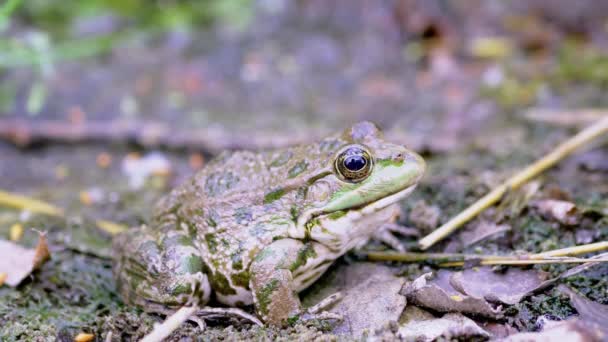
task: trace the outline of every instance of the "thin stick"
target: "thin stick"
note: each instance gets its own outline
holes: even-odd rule
[[[573,126],[581,126],[588,125],[603,118],[606,114],[606,110],[589,108],[590,109],[580,109],[569,111],[553,110],[533,108],[524,113],[524,118],[533,121],[550,124],[570,127]]]
[[[480,260],[479,265],[522,265],[545,264],[564,264],[569,263],[608,262],[608,258],[588,259],[590,258],[565,258],[561,259],[539,259],[517,260]],[[437,266],[441,267],[451,267],[464,266],[465,262],[463,261],[457,261],[453,262],[442,263]]]
[[[534,254],[529,257],[533,259],[536,258],[553,257],[574,255],[578,255],[588,253],[600,251],[608,249],[608,240],[599,242],[583,245],[564,248],[545,252]]]
[[[146,147],[154,147],[161,146],[177,149],[194,149],[215,154],[227,149],[263,149],[283,147],[311,141],[319,138],[321,132],[309,133],[311,132],[299,132],[281,135],[271,134],[251,136],[212,127],[181,129],[179,134],[175,134],[176,128],[163,122],[149,122],[122,120],[102,121],[85,121],[81,123],[75,124],[59,120],[29,120],[9,118],[0,118],[0,139],[9,141],[19,146],[26,146],[38,142],[59,142],[70,143],[93,142],[131,142]]]
[[[431,261],[436,263],[459,262],[470,260],[539,260],[558,257],[578,255],[606,250],[608,250],[608,241],[600,241],[600,242],[570,247],[548,251],[540,253],[516,255],[485,255],[452,253],[430,253],[400,252],[366,252],[367,258],[372,261],[387,261],[410,262],[426,262]]]
[[[387,261],[410,262],[412,263],[417,262],[425,262],[432,261],[437,263],[444,262],[450,262],[470,260],[478,259],[482,258],[487,260],[491,259],[494,260],[517,260],[516,256],[483,255],[450,253],[421,253],[407,252],[403,253],[399,252],[367,252],[366,255],[369,261]]]
[[[167,337],[174,331],[182,324],[188,320],[199,308],[196,306],[187,307],[185,306],[176,311],[175,313],[170,316],[166,318],[164,322],[160,324],[155,324],[153,331],[144,337],[141,341],[144,342],[158,342],[162,341]]]
[[[536,176],[597,137],[608,132],[608,115],[606,117],[580,132],[565,142],[556,147],[554,150],[520,172],[513,176],[443,225],[419,241],[419,245],[422,250],[425,250],[446,237],[464,224],[495,203],[500,200],[507,190],[512,189],[516,189]]]
[[[2,205],[19,209],[24,209],[29,211],[35,213],[45,214],[50,216],[61,217],[63,216],[63,210],[55,206],[39,200],[34,199],[24,196],[3,191],[0,190],[0,205]]]

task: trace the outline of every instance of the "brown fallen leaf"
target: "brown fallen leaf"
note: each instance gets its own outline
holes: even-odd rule
[[[575,292],[567,286],[563,284],[557,287],[559,291],[566,294],[570,297],[570,302],[577,311],[581,320],[596,326],[597,333],[601,335],[604,339],[608,339],[608,305],[604,305],[590,300]]]
[[[486,239],[491,237],[500,236],[507,231],[511,230],[511,226],[507,224],[499,224],[485,219],[481,219],[472,229],[462,231],[460,235],[460,239],[462,243],[465,247],[468,247]]]
[[[310,306],[314,304],[318,304],[321,299],[338,292],[343,294],[342,299],[332,306],[328,311],[342,316],[343,320],[333,326],[332,333],[341,335],[345,334],[354,338],[359,338],[367,332],[373,332],[377,330],[381,330],[391,322],[397,322],[406,305],[406,298],[399,293],[406,279],[396,276],[391,268],[377,263],[354,263],[347,265],[340,264],[315,284],[308,294],[303,297],[304,306]]]
[[[366,331],[372,331],[381,327],[392,321],[398,320],[406,304],[406,299],[399,292],[404,282],[403,278],[395,276],[389,268],[377,264],[367,263],[348,265],[345,274],[348,282],[340,291],[345,295],[330,311],[343,316],[343,321],[338,323],[331,332],[339,334],[346,334],[357,337],[362,335]]]
[[[538,287],[548,278],[546,273],[532,269],[526,270],[518,268],[509,268],[505,273],[494,272],[491,267],[478,267],[453,273],[450,279],[450,284],[456,289],[464,294],[475,298],[484,299],[491,302],[512,305],[519,303],[525,296]]]
[[[580,214],[575,204],[571,202],[551,199],[544,199],[532,203],[532,206],[537,209],[540,214],[545,217],[556,221],[564,225],[572,226],[578,224],[580,221]]]
[[[426,273],[413,281],[405,284],[401,292],[405,295],[409,303],[428,308],[441,312],[459,312],[476,314],[492,318],[498,318],[502,317],[502,307],[488,303],[485,299],[468,296],[460,292],[449,283],[453,272],[445,270],[439,270],[433,278],[432,273]]]
[[[478,267],[461,271],[439,270],[434,278],[428,273],[409,283],[403,288],[402,293],[406,295],[409,302],[441,312],[457,312],[477,314],[488,317],[497,318],[502,316],[502,304],[512,305],[521,301],[524,297],[544,284],[547,278],[545,273],[534,270],[524,270],[516,268],[510,268],[504,273],[494,272],[491,267]]]
[[[577,318],[546,324],[543,330],[539,332],[527,332],[514,334],[500,341],[505,342],[545,342],[562,341],[585,342],[599,342],[606,341],[606,336],[598,335],[594,329],[586,322]]]
[[[408,306],[401,317],[397,336],[401,339],[407,341],[433,341],[443,336],[446,340],[451,340],[455,339],[462,340],[468,340],[476,338],[482,338],[486,339],[491,336],[472,320],[458,313],[449,313],[439,318],[434,317],[431,313],[413,306]]]
[[[38,243],[35,249],[28,249],[8,241],[0,240],[0,251],[2,251],[2,258],[0,258],[0,274],[6,274],[5,283],[13,287],[17,286],[29,275],[46,261],[50,258],[46,237],[44,233],[40,233]]]

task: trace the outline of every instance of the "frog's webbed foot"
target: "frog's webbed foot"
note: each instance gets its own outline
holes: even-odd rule
[[[393,249],[400,252],[405,252],[406,249],[402,242],[395,236],[395,232],[396,233],[403,236],[419,236],[419,232],[417,229],[403,226],[396,223],[389,222],[382,225],[376,232],[373,236],[373,238],[387,245]]]
[[[195,313],[188,317],[188,321],[195,323],[203,332],[207,327],[206,320],[217,320],[219,319],[240,321],[257,325],[263,326],[263,323],[255,316],[241,309],[237,308],[210,307],[206,306],[197,310]],[[166,316],[170,316],[174,314],[176,310],[175,309],[158,307],[152,312]],[[188,304],[185,306],[191,306],[197,304]]]
[[[223,318],[233,319],[235,318],[239,320],[254,324],[259,326],[263,326],[263,324],[256,316],[249,313],[239,308],[208,307],[204,307],[197,311],[194,317],[199,318],[199,317],[205,320]]]

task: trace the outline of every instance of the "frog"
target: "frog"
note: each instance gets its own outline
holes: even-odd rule
[[[388,142],[376,124],[364,120],[316,142],[272,150],[222,152],[194,175],[159,200],[148,222],[119,235],[113,241],[113,272],[117,288],[125,302],[151,312],[164,312],[189,305],[205,306],[211,299],[230,308],[253,308],[256,316],[266,325],[284,326],[305,316],[298,294],[320,278],[333,262],[352,249],[362,246],[396,223],[400,212],[399,202],[414,190],[425,172],[425,161],[420,155],[402,145]]]

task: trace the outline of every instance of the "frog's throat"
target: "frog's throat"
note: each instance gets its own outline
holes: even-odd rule
[[[389,206],[390,205],[395,203],[406,197],[414,191],[417,185],[417,183],[406,188],[372,203],[359,207],[358,209],[364,216],[378,211]],[[307,223],[311,221],[313,218],[328,213],[322,208],[312,208],[302,213],[298,220],[297,225],[300,231],[305,231],[307,228]]]

